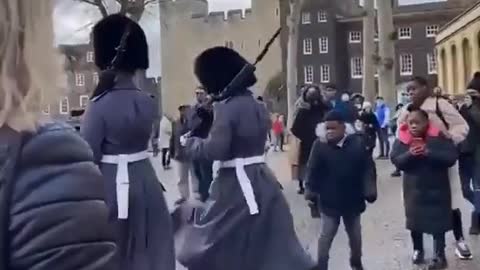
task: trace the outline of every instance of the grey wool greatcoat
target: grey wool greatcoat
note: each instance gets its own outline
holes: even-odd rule
[[[81,131],[93,150],[95,158],[104,177],[106,201],[110,209],[110,217],[111,223],[116,232],[116,239],[118,247],[117,258],[121,264],[120,270],[152,270],[156,269],[169,270],[175,270],[175,261],[172,224],[163,192],[163,188],[149,159],[128,164],[128,169],[130,185],[129,198],[128,219],[117,219],[117,206],[116,183],[117,164],[106,164],[101,162],[102,155],[113,155],[137,153],[147,149],[154,121],[156,108],[154,101],[149,94],[136,88],[132,81],[125,80],[116,83],[115,87],[90,103],[84,117]]]
[[[188,218],[182,221],[192,221],[188,225],[179,220],[176,224],[177,259],[190,270],[307,270],[313,268],[314,263],[303,249],[295,233],[292,215],[279,183],[267,165],[263,163],[245,166],[245,172],[250,180],[259,210],[259,214],[251,215],[234,168],[220,168],[210,188],[210,196],[203,208],[197,208],[194,213],[193,220]],[[236,158],[244,158],[263,155],[267,134],[271,124],[268,112],[263,104],[257,102],[249,90],[215,105],[213,126],[207,139],[191,138],[187,140],[186,151],[191,158],[215,161],[227,161]],[[183,212],[180,206],[176,212]],[[173,214],[180,220],[179,215]]]
[[[452,204],[450,183],[448,170],[455,164],[457,157],[457,150],[452,141],[440,135],[436,137],[426,137],[426,144],[427,154],[424,156],[414,156],[409,153],[409,145],[397,140],[394,144],[391,155],[391,159],[395,166],[404,172],[403,181],[403,192],[407,229],[414,231],[431,234],[443,233],[452,229],[451,210]]]

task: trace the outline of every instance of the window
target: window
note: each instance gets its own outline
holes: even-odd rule
[[[379,41],[379,33],[376,31],[375,30],[374,37],[374,41],[377,42]]]
[[[320,78],[322,83],[329,83],[330,81],[330,66],[328,65],[322,65],[320,68],[320,72],[321,78]]]
[[[437,25],[430,25],[426,26],[426,37],[435,37],[437,34],[439,30],[439,26]]]
[[[275,11],[276,16],[279,16],[279,8],[276,8]]]
[[[328,53],[328,37],[320,37],[319,39],[319,43],[320,53],[323,54]]]
[[[43,114],[45,115],[49,115],[50,113],[50,105],[45,105],[42,111]]]
[[[400,57],[400,75],[403,76],[409,76],[413,75],[413,59],[412,54],[401,54]]]
[[[232,49],[233,49],[233,45],[234,46],[232,41],[225,41],[225,47]]]
[[[304,83],[313,83],[314,79],[314,70],[313,66],[309,65],[304,67]]]
[[[401,39],[411,39],[412,35],[412,29],[409,27],[400,27],[398,31],[398,38]]]
[[[379,74],[378,68],[375,69],[374,77],[377,78],[378,78]]]
[[[79,100],[80,104],[79,102],[81,108],[83,109],[86,108],[87,105],[89,101],[89,96],[87,95],[81,95],[80,98],[80,102]]]
[[[437,64],[436,53],[428,53],[427,56],[427,64],[428,74],[437,74]]]
[[[89,52],[91,51],[87,52],[86,59],[86,61],[90,63],[93,62],[94,62],[94,56],[93,52]]]
[[[99,76],[97,72],[94,72],[93,75],[93,84],[96,86],[98,84],[99,80]]]
[[[302,15],[302,24],[310,24],[311,22],[311,14],[308,12],[303,12]]]
[[[76,73],[75,76],[75,84],[78,86],[84,86],[85,84],[85,78],[84,74],[80,73]]]
[[[351,74],[352,78],[358,79],[363,77],[363,59],[360,57],[353,57],[351,60]]]
[[[324,11],[319,11],[317,15],[318,18],[318,22],[327,22],[327,13]]]
[[[303,40],[303,51],[304,55],[311,55],[313,50],[312,45],[312,40],[311,38],[307,38]]]
[[[354,31],[349,33],[349,42],[352,43],[361,43],[362,38],[361,35],[362,35],[361,32],[357,31]]]
[[[60,114],[68,114],[69,112],[69,102],[68,97],[64,97],[60,102],[59,110]]]

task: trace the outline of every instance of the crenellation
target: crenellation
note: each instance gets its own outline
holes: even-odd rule
[[[217,12],[210,12],[207,17],[207,22],[210,23],[223,23],[225,20],[225,13],[223,11],[219,11]]]
[[[245,19],[243,16],[243,10],[239,9],[235,9],[237,10],[229,10],[227,13],[227,21],[232,22],[234,22]]]

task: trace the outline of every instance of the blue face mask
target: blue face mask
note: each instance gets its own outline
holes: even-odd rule
[[[383,105],[385,103],[381,100],[377,100],[376,103],[377,107],[379,107]]]

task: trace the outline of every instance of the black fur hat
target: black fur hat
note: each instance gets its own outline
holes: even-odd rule
[[[115,67],[117,70],[129,72],[133,72],[138,69],[148,69],[149,65],[148,46],[145,33],[138,24],[124,15],[114,14],[103,19],[96,24],[93,29],[93,43],[95,55],[95,63],[99,69],[104,70],[109,67],[117,52],[116,48],[119,46],[122,37],[128,25],[130,25],[130,33],[127,40],[124,54],[120,61]]]
[[[205,50],[196,58],[194,66],[194,72],[198,80],[206,89],[209,94],[217,94],[224,90],[225,87],[229,84],[248,62],[248,61],[237,52],[227,47],[216,47]],[[245,79],[245,83],[241,87],[245,89],[254,85],[257,80],[256,76],[253,73]]]

